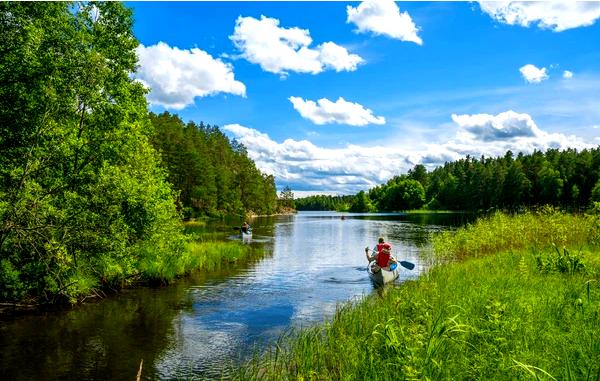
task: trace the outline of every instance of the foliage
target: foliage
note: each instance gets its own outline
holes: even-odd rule
[[[466,260],[435,267],[415,281],[406,281],[401,287],[384,289],[380,297],[374,296],[340,306],[331,323],[290,333],[263,355],[258,356],[234,373],[233,379],[244,380],[291,379],[300,380],[337,380],[344,379],[395,380],[436,379],[595,379],[600,377],[599,313],[600,309],[600,253],[596,249],[587,256],[587,272],[577,271],[568,276],[558,272],[540,272],[535,258],[528,249],[502,250],[482,257],[476,244],[463,254]],[[529,229],[539,234],[530,236],[537,242],[547,242],[548,227],[541,226]],[[578,235],[569,242],[576,247],[587,245],[589,236]],[[566,224],[587,224],[586,218],[560,220],[559,216],[553,216]],[[472,239],[476,239],[481,230],[469,229]],[[572,226],[574,231],[585,231],[589,226]],[[504,215],[507,225],[522,225],[509,221],[511,217]],[[457,233],[454,239],[462,240],[465,236]],[[543,219],[534,219],[531,223],[542,223]],[[449,246],[460,247],[459,242]]]
[[[242,215],[247,213],[272,214],[278,210],[274,176],[262,174],[248,156],[246,148],[235,140],[231,141],[222,133],[218,127],[190,122],[186,124],[176,115],[165,112],[159,115],[150,114],[150,118],[157,133],[152,140],[154,147],[160,152],[162,161],[167,169],[168,180],[179,195],[178,200],[185,217],[232,215]]]
[[[285,186],[283,190],[281,191],[279,199],[281,207],[294,209],[295,208],[294,195],[290,187],[289,186]]]
[[[571,274],[578,272],[584,272],[586,268],[581,252],[575,253],[569,252],[566,247],[561,251],[556,246],[554,251],[547,255],[543,255],[537,252],[535,256],[537,267],[541,272],[557,272]]]
[[[311,210],[315,211],[320,210],[326,210],[347,211],[354,199],[354,196],[342,196],[320,195],[315,195],[313,196],[308,196],[303,198],[295,199],[295,205],[297,210]]]
[[[371,203],[367,195],[364,191],[360,191],[354,198],[350,206],[349,211],[352,212],[358,212],[360,213],[373,211],[374,208]]]
[[[394,211],[418,209],[424,207],[431,210],[483,210],[498,209],[515,211],[525,207],[549,205],[579,210],[589,205],[593,201],[600,201],[600,148],[579,151],[571,149],[561,151],[552,148],[546,152],[535,151],[530,155],[520,154],[515,158],[510,150],[503,157],[493,158],[482,157],[478,160],[471,157],[447,163],[428,173],[424,165],[418,164],[405,175],[395,176],[386,183],[369,189],[367,201],[379,211]],[[338,210],[332,204],[331,196],[312,196],[304,199],[296,200],[299,210]],[[357,196],[342,196],[345,202],[351,206]]]
[[[0,280],[0,297],[4,300],[16,300],[27,297],[39,302],[74,301],[98,287],[119,285],[126,279],[138,274],[140,261],[178,255],[184,249],[184,241],[174,203],[174,195],[166,182],[156,154],[149,141],[153,131],[148,121],[143,87],[131,78],[136,64],[135,48],[139,45],[132,33],[132,13],[120,3],[32,3],[6,2],[0,4],[0,119]]]
[[[394,211],[420,209],[425,202],[425,191],[422,185],[419,181],[402,177],[394,177],[383,187],[379,193],[379,197],[376,202],[380,210]]]
[[[592,190],[592,201],[596,202],[600,202],[600,179],[599,179]]]
[[[561,212],[555,209],[547,207],[534,211],[529,211],[521,214],[511,215],[497,211],[488,217],[479,219],[473,224],[469,225],[454,232],[445,232],[433,237],[432,242],[436,255],[447,258],[463,258],[467,256],[480,256],[507,250],[533,249],[534,250],[575,245],[580,242],[593,245],[600,234],[600,228],[595,217],[591,215],[578,215]]]
[[[168,255],[157,258],[142,259],[140,262],[141,279],[153,282],[167,283],[176,278],[197,270],[207,270],[209,271],[217,269],[224,265],[235,262],[248,257],[251,252],[248,246],[237,242],[200,242],[192,241],[187,243],[185,248],[179,255]]]

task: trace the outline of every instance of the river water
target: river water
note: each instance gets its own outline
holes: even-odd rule
[[[379,235],[383,235],[393,246],[393,254],[398,258],[416,263],[413,271],[403,269],[397,283],[418,277],[426,266],[419,258],[420,251],[427,247],[430,234],[464,224],[470,217],[458,214],[343,214],[332,212],[301,212],[296,215],[256,219],[252,221],[254,237],[248,243],[259,259],[207,274],[197,274],[168,287],[134,289],[98,302],[85,304],[66,311],[41,313],[0,321],[0,380],[134,380],[143,359],[142,378],[168,380],[219,378],[228,364],[235,363],[263,349],[279,337],[285,330],[313,325],[331,318],[338,304],[376,292],[366,273],[365,246],[373,247]],[[213,234],[223,239],[241,239],[231,235],[231,224],[220,223],[209,228]]]

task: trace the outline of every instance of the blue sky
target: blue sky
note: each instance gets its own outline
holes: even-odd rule
[[[148,98],[152,112],[175,112],[185,120],[219,125],[227,135],[244,143],[260,170],[275,175],[278,189],[289,185],[298,196],[314,193],[349,194],[370,188],[421,163],[430,169],[464,156],[501,156],[508,148],[516,152],[571,147],[581,149],[600,145],[600,21],[600,2],[479,3],[475,2],[394,2],[387,0],[356,2],[134,2],[126,4],[133,9],[140,62],[137,78],[151,89]]]

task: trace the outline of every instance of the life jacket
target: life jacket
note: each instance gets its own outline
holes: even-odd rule
[[[377,264],[381,267],[387,267],[389,264],[389,262],[391,254],[391,246],[388,244],[383,243],[385,244],[377,244],[376,248],[378,253],[377,258]],[[389,251],[384,251],[384,247],[388,247]]]

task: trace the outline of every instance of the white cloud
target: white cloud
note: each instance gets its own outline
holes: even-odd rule
[[[573,73],[573,72],[566,70],[563,73],[563,78],[568,79],[572,78],[574,74]]]
[[[542,133],[528,114],[519,114],[511,110],[495,115],[486,114],[462,115],[451,114],[452,120],[460,127],[471,133],[480,140],[485,141],[491,141],[508,139],[520,137],[540,137]]]
[[[249,155],[261,170],[274,175],[280,185],[288,185],[296,192],[306,192],[349,194],[368,189],[385,182],[394,175],[405,173],[415,165],[421,163],[432,169],[449,161],[453,161],[469,155],[477,158],[482,155],[495,157],[504,155],[506,151],[530,153],[535,150],[544,151],[550,148],[564,149],[568,147],[580,149],[595,147],[577,137],[556,133],[549,133],[538,128],[530,115],[507,111],[496,115],[481,114],[469,115],[451,115],[457,128],[455,135],[447,141],[431,142],[425,145],[373,144],[366,142],[362,145],[350,145],[340,148],[328,148],[320,147],[307,140],[287,139],[280,143],[273,140],[266,134],[254,129],[236,124],[226,125],[223,129],[229,132],[247,147]]]
[[[242,82],[235,80],[232,66],[214,58],[206,52],[197,48],[193,48],[189,50],[171,47],[162,41],[155,45],[149,46],[139,45],[136,49],[139,60],[139,68],[136,74],[136,78],[151,90],[148,96],[148,101],[152,104],[158,105],[173,109],[182,109],[194,102],[195,97],[201,97],[223,93],[245,96],[246,88]]]
[[[385,118],[380,116],[374,116],[372,111],[357,103],[349,102],[340,97],[335,103],[325,98],[320,99],[316,102],[309,100],[305,100],[300,97],[291,96],[289,99],[301,116],[319,125],[336,123],[339,124],[345,124],[353,126],[363,126],[369,124],[385,124]]]
[[[530,153],[534,150],[545,151],[551,148],[563,149],[568,147],[580,149],[590,148],[593,146],[586,143],[580,138],[573,135],[568,136],[560,133],[551,133],[541,130],[527,113],[518,113],[511,110],[495,115],[484,114],[464,115],[452,115],[452,119],[459,128],[455,138],[445,145],[451,151],[464,155],[470,155],[476,157],[482,154],[489,156],[501,156],[507,151]]]
[[[541,28],[548,29],[559,32],[574,28],[589,26],[593,24],[600,16],[600,2],[594,1],[500,1],[479,1],[482,11],[499,21],[511,25],[519,25],[525,27],[532,25],[536,25]]]
[[[278,19],[261,16],[260,20],[250,17],[240,17],[236,21],[234,32],[230,38],[241,52],[241,56],[250,62],[260,65],[263,70],[276,74],[287,75],[290,71],[295,72],[317,74],[329,69],[337,71],[354,71],[364,60],[358,55],[349,53],[347,49],[332,42],[326,42],[311,48],[312,39],[308,30],[295,27],[289,28],[280,27]]]
[[[547,79],[548,79],[547,69],[544,67],[540,69],[535,66],[531,64],[527,64],[519,69],[524,79],[529,83],[539,83]]]
[[[377,35],[383,35],[403,41],[413,42],[422,45],[423,41],[417,34],[419,30],[408,13],[403,11],[401,14],[399,9],[394,0],[365,0],[355,8],[351,6],[347,6],[347,23],[353,22],[357,27],[357,31],[362,33],[371,32]]]
[[[400,148],[388,150],[380,146],[372,146],[364,147],[349,145],[343,148],[325,148],[319,147],[306,140],[287,139],[280,143],[274,141],[266,134],[254,129],[235,124],[222,127],[231,133],[247,147],[249,155],[261,170],[274,175],[279,183],[290,185],[294,191],[308,191],[350,193],[363,189],[367,189],[385,181],[402,170],[406,170],[412,166],[406,160],[410,153]]]

